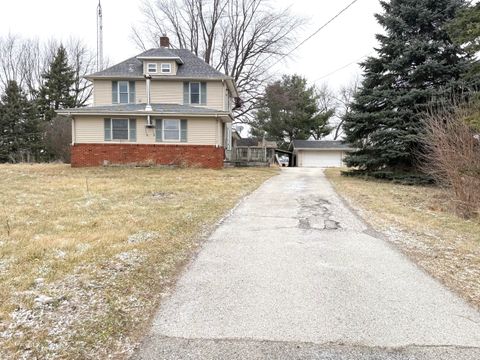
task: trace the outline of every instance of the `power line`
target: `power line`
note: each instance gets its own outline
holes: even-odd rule
[[[314,80],[313,82],[317,82],[318,81],[336,74],[336,73],[345,69],[352,65],[357,63],[364,58],[371,55],[373,51],[372,51],[367,54],[364,55],[358,59],[347,64],[329,73]],[[450,10],[448,9],[444,9],[433,13],[433,16],[440,15]],[[353,5],[354,4],[350,4],[349,6]],[[470,1],[470,3],[472,2],[474,1]]]
[[[357,64],[359,61],[368,56],[371,55],[372,52],[370,52],[353,61],[333,71],[314,80],[313,82],[317,82],[318,81],[331,76],[337,73],[338,72],[343,70],[354,64]]]
[[[291,54],[301,46],[312,38],[316,35],[331,23],[339,17],[352,6],[357,2],[358,2],[358,0],[354,0],[324,24],[313,33],[312,34],[302,41],[294,48],[286,54],[282,56],[279,60],[280,61]]]

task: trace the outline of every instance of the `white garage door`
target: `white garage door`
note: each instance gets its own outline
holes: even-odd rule
[[[344,164],[342,160],[343,152],[342,151],[301,151],[299,154],[299,167],[340,167]]]

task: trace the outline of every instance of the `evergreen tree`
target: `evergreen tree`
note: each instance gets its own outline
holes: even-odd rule
[[[313,136],[316,140],[330,133],[331,129],[328,125],[328,121],[332,116],[335,110],[331,109],[324,111],[320,111],[318,103],[319,98],[314,86],[308,87],[306,79],[296,75],[290,76],[284,75],[281,81],[274,82],[266,87],[265,93],[260,103],[260,107],[256,114],[253,124],[254,129],[253,133],[257,135],[261,133],[281,144],[288,143],[296,139],[307,139]]]
[[[0,101],[0,162],[7,162],[32,161],[38,158],[41,146],[41,133],[37,114],[35,110],[35,106],[28,100],[26,96],[15,81],[10,81],[7,85],[5,92]]]
[[[39,91],[39,108],[43,115],[45,120],[49,122],[56,116],[55,111],[64,108],[72,108],[76,106],[75,97],[72,92],[72,89],[75,82],[75,72],[71,66],[68,63],[67,53],[64,47],[61,45],[58,49],[47,71],[43,76],[44,82]]]
[[[451,23],[448,24],[447,29],[451,37],[457,44],[464,45],[466,50],[471,53],[474,54],[480,51],[480,3],[478,3],[461,10]]]
[[[390,2],[380,1],[385,13],[375,16],[385,30],[385,35],[376,35],[380,44],[377,50],[377,56],[368,58],[362,65],[364,69],[364,78],[361,88],[355,96],[352,106],[352,112],[346,116],[344,126],[347,141],[359,149],[346,158],[348,166],[368,170],[388,169],[395,170],[413,170],[415,162],[415,155],[419,149],[423,130],[421,113],[427,109],[429,102],[454,94],[463,87],[461,76],[466,73],[472,64],[471,57],[450,39],[445,27],[465,5],[464,0],[391,0]]]
[[[469,53],[473,56],[480,51],[480,3],[468,7],[460,11],[453,21],[450,22],[447,26],[447,30],[453,40],[456,44],[460,45]],[[480,74],[480,62],[477,61],[472,68],[470,72],[466,75],[466,79],[470,82],[474,82],[478,87],[478,78]]]

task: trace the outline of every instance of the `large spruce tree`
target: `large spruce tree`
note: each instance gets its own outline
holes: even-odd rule
[[[9,162],[32,161],[38,160],[41,148],[41,131],[35,107],[33,103],[29,101],[24,93],[15,81],[10,81],[7,85],[5,92],[0,101],[0,162]]]
[[[73,94],[72,89],[75,82],[75,72],[72,67],[68,64],[68,59],[66,49],[61,45],[58,49],[48,69],[44,75],[43,73],[44,82],[40,89],[38,98],[40,111],[44,115],[44,119],[49,122],[56,116],[55,111],[64,108],[72,108],[76,106],[75,97]]]
[[[369,171],[383,169],[410,171],[415,167],[415,156],[420,146],[423,128],[420,114],[427,109],[429,103],[443,97],[450,96],[464,86],[461,79],[463,74],[467,72],[472,62],[469,55],[452,42],[446,30],[446,25],[465,4],[464,0],[393,0],[380,2],[385,12],[375,17],[385,30],[385,34],[377,35],[379,43],[376,56],[368,58],[362,65],[364,69],[364,78],[361,88],[356,95],[352,107],[352,112],[346,115],[344,126],[347,141],[359,149],[346,158],[347,165]]]
[[[329,119],[334,115],[334,109],[320,109],[319,104],[319,96],[315,87],[307,85],[306,79],[297,75],[284,75],[281,80],[275,82],[267,86],[264,94],[259,104],[259,109],[255,115],[252,134],[257,135],[264,134],[269,138],[277,141],[280,145],[287,144],[296,139],[307,139],[311,137],[318,139],[330,133],[332,130],[328,124]]]

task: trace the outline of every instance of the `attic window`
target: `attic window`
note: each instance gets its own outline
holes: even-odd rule
[[[161,73],[171,73],[171,64],[169,63],[162,63],[161,66]]]
[[[149,63],[147,67],[148,73],[157,73],[157,64],[155,63]]]

